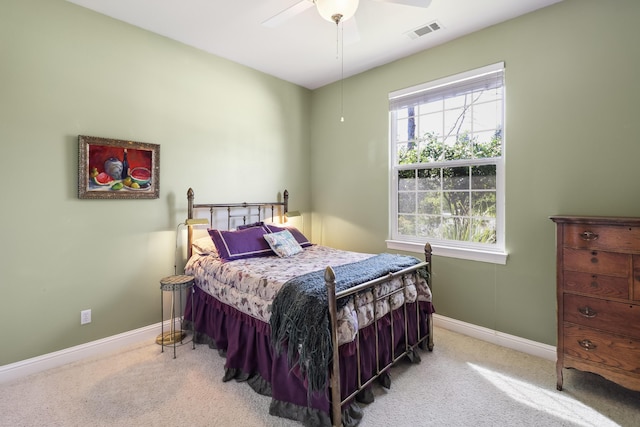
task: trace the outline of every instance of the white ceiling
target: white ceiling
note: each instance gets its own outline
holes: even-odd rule
[[[446,42],[467,34],[561,1],[557,0],[434,0],[425,8],[390,3],[383,0],[361,0],[354,18],[344,22],[344,73],[338,49],[340,45],[336,24],[323,19],[311,4],[300,13],[274,27],[266,27],[263,22],[292,6],[306,0],[66,0],[106,15],[310,89],[314,89],[364,71]],[[442,29],[415,39],[410,38],[406,33],[436,21]]]

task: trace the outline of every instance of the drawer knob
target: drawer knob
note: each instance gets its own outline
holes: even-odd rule
[[[582,307],[578,308],[579,313],[584,317],[587,318],[594,318],[597,316],[597,312],[588,306],[584,306],[586,307]]]
[[[581,233],[580,232],[580,237],[582,240],[589,241],[593,241],[598,239],[599,235],[596,233],[589,231],[585,231]]]
[[[582,339],[584,340],[579,340],[578,343],[582,348],[588,351],[597,349],[597,345],[591,341],[587,339]]]

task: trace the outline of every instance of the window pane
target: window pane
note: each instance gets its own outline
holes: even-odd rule
[[[399,119],[398,121],[397,119],[396,134],[396,141],[406,141],[409,139],[408,134],[408,119]]]
[[[406,143],[398,144],[397,159],[397,164],[403,165],[406,164],[414,164],[418,162],[418,153],[415,147],[415,142],[408,142]]]
[[[431,214],[440,215],[442,211],[441,208],[442,192],[433,192],[423,192],[419,193],[419,201],[418,214]]]
[[[469,167],[457,167],[453,168],[443,168],[443,188],[446,190],[469,189]]]
[[[438,238],[442,238],[441,233],[441,216],[436,216],[420,215],[417,219],[418,223],[417,236],[430,236]]]
[[[485,130],[494,130],[501,126],[501,113],[500,104],[496,101],[493,102],[475,105],[473,109],[473,126],[474,132]]]
[[[495,218],[496,214],[496,191],[491,191],[489,192],[472,192],[472,210],[471,215],[475,217],[490,217]]]
[[[444,218],[442,226],[442,234],[443,238],[450,240],[469,241],[470,229],[470,219],[466,218],[458,217],[454,217],[452,218]]]
[[[398,215],[398,232],[403,235],[414,236],[416,235],[416,231],[415,216],[409,215]]]
[[[410,191],[415,190],[415,170],[402,170],[398,172],[398,191]]]
[[[475,145],[481,148],[476,148],[474,154],[475,158],[497,157],[493,155],[490,156],[483,153],[487,151],[487,147],[490,147],[495,134],[494,130],[489,131],[475,131],[473,135]]]
[[[398,212],[406,214],[409,213],[416,213],[416,206],[415,193],[411,192],[407,193],[398,193]]]
[[[496,243],[496,229],[495,220],[472,220],[472,228],[473,232],[472,239],[473,242],[484,243]]]
[[[474,166],[471,168],[472,178],[472,189],[496,189],[496,165],[483,165],[481,166]]]
[[[432,134],[428,134],[423,139],[420,144],[420,156],[419,163],[425,163],[437,161],[442,161],[444,154],[444,147],[441,139]]]
[[[444,160],[451,160],[472,159],[473,155],[474,145],[468,133],[464,133],[459,135],[454,135],[446,139],[446,142]]]
[[[493,158],[500,157],[502,149],[501,133],[500,129],[499,131],[483,132],[475,134],[476,139],[474,145],[474,151],[473,158]]]
[[[443,120],[444,114],[441,110],[437,112],[433,113],[419,116],[417,119],[418,123],[419,135],[424,137],[425,134],[430,133],[437,135],[441,135],[442,133]]]
[[[470,192],[445,192],[443,195],[443,211],[451,215],[458,216],[466,216],[470,215],[469,209],[470,209]]]
[[[441,186],[440,168],[434,168],[430,169],[420,169],[417,171],[418,175],[418,190],[440,190]]]
[[[444,112],[444,135],[448,135],[455,136],[466,131],[471,131],[471,118],[468,110],[461,108],[457,108],[459,109],[448,110]]]

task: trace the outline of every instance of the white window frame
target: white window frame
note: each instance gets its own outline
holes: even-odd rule
[[[389,142],[390,150],[389,223],[390,237],[386,242],[389,249],[411,252],[422,253],[427,242],[431,245],[434,255],[499,264],[506,264],[508,254],[505,249],[504,223],[505,213],[505,176],[504,172],[505,146],[506,136],[504,123],[504,104],[506,83],[503,87],[503,103],[502,156],[498,158],[486,159],[481,159],[482,163],[488,160],[496,166],[496,243],[491,245],[486,244],[418,237],[414,238],[399,235],[397,217],[398,205],[398,170],[402,169],[396,164],[397,156],[397,147],[395,143],[396,125],[391,103],[398,99],[416,96],[420,94],[463,83],[467,80],[483,75],[499,72],[504,72],[504,62],[498,63],[393,92],[389,94],[390,108],[390,127]],[[427,168],[435,168],[455,166],[455,161],[449,162],[435,162],[422,164]],[[463,162],[465,166],[475,163],[472,159]]]

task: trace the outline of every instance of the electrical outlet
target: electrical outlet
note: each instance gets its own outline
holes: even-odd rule
[[[91,309],[87,309],[89,310],[82,310],[81,313],[81,325],[91,323]]]

